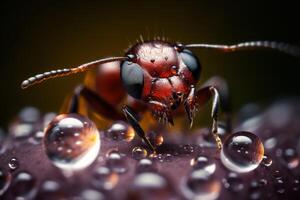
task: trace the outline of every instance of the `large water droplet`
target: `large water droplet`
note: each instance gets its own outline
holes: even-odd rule
[[[264,153],[264,148],[260,140],[256,135],[249,132],[238,132],[228,136],[225,141],[221,153],[221,160],[225,167],[232,171],[234,171],[239,173],[243,173],[251,171],[257,168],[263,157]]]
[[[223,184],[225,188],[232,192],[239,192],[244,189],[244,185],[242,179],[239,178],[236,173],[229,173],[228,177],[222,180]]]
[[[208,173],[210,175],[211,175],[215,172],[216,166],[216,165],[212,160],[207,158],[208,157],[201,156],[199,156],[191,160],[190,165],[191,163],[191,167],[192,165],[194,169],[201,169]]]
[[[62,114],[55,117],[47,127],[45,131],[44,143],[45,147],[46,153],[55,166],[65,170],[77,170],[82,169],[90,165],[96,158],[99,152],[100,148],[100,139],[98,131],[94,123],[85,117],[75,114]]]
[[[119,178],[119,177],[116,173],[111,171],[109,168],[105,167],[100,167],[96,169],[94,173],[93,172],[92,184],[94,187],[106,190],[110,190],[114,188],[118,182]]]
[[[201,169],[199,170],[195,170],[190,173],[187,178],[183,181],[182,188],[183,195],[188,199],[207,200],[214,200],[218,198],[220,193],[221,188],[221,184],[220,181],[209,175],[202,170]]]
[[[22,197],[28,199],[32,198],[35,194],[36,190],[35,189],[35,180],[32,176],[32,175],[27,172],[19,172],[13,180],[12,183],[11,188],[10,186],[11,193],[17,197]]]
[[[12,170],[16,170],[19,166],[19,160],[18,162],[17,158],[13,158],[15,157],[11,158],[8,164],[9,168]]]
[[[121,155],[118,151],[112,150],[107,155],[107,159],[106,163],[109,168],[113,171],[117,173],[125,173],[127,170],[127,166],[125,161]]]
[[[5,173],[1,168],[0,171],[0,198],[3,193],[4,195],[5,190],[6,191],[9,186],[11,182],[11,174],[9,173]]]
[[[143,159],[143,158],[147,157],[148,152],[147,151],[147,150],[142,147],[134,147],[132,151],[132,157],[137,160]]]
[[[129,142],[130,141],[134,138],[135,134],[133,128],[126,123],[122,121],[118,121],[114,123],[113,123],[109,129],[104,132],[104,134],[106,137],[116,141],[125,141]]]

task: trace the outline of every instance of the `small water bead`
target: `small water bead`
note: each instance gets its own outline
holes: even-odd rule
[[[147,136],[147,137],[151,143],[152,144],[156,146],[158,146],[162,145],[164,140],[163,135],[157,132],[152,131],[148,133]]]
[[[171,198],[173,194],[173,190],[171,189],[170,182],[165,177],[160,174],[152,172],[146,172],[138,174],[135,178],[134,178],[132,186],[129,192],[127,200],[128,199],[157,199],[161,200],[165,199],[169,199]]]
[[[16,170],[19,166],[19,160],[18,162],[17,158],[13,158],[15,157],[11,158],[8,164],[9,168],[12,170]]]
[[[208,173],[210,175],[214,173],[216,169],[216,165],[212,160],[207,158],[208,157],[201,156],[199,156],[195,158],[190,161],[190,165],[195,169],[201,169]]]
[[[36,199],[50,200],[55,199],[59,199],[63,197],[63,191],[59,183],[53,180],[47,180],[43,182],[40,187],[38,193],[36,197]]]
[[[5,173],[1,168],[0,171],[0,196],[6,191],[9,186],[11,182],[11,174],[9,173]]]
[[[118,121],[114,123],[104,132],[104,134],[106,137],[116,141],[125,141],[129,142],[134,138],[135,134],[134,130],[131,126],[126,123],[122,121]]]
[[[292,169],[296,168],[299,164],[299,157],[297,153],[294,149],[290,148],[286,149],[283,152],[282,158],[285,162],[286,166],[290,169]]]
[[[187,199],[190,199],[195,200],[193,199],[202,200],[214,200],[218,198],[220,194],[221,189],[221,185],[220,181],[204,172],[203,170],[194,170],[188,175],[186,179],[184,179],[181,189],[183,194]]]
[[[77,114],[62,114],[55,117],[47,127],[45,131],[44,144],[47,155],[54,165],[62,169],[67,170],[79,170],[84,168],[90,165],[96,158],[99,152],[100,148],[100,139],[98,131],[94,123],[85,117]]]
[[[113,171],[120,174],[123,173],[125,173],[127,170],[127,166],[125,161],[122,157],[118,151],[113,150],[108,153],[106,163],[109,168]]]
[[[265,149],[271,150],[272,149],[275,147],[276,147],[277,143],[277,139],[274,137],[272,137],[268,139],[264,142],[264,145]]]
[[[21,172],[19,172],[13,180],[10,189],[12,194],[13,194],[17,197],[22,197],[26,199],[31,199],[35,194],[35,180],[32,176],[32,175],[27,172],[23,171]]]
[[[157,171],[153,162],[153,161],[147,158],[143,158],[145,159],[141,159],[138,164],[136,170],[138,173],[149,172],[153,172]]]
[[[114,188],[117,184],[119,180],[119,176],[114,172],[112,172],[109,168],[105,167],[98,167],[93,174],[92,183],[92,184],[94,187],[106,190],[110,190]]]
[[[235,173],[228,173],[230,174],[226,177],[228,178],[223,179],[222,181],[225,188],[232,192],[239,192],[244,189],[244,185],[242,179],[238,177],[239,176]]]
[[[264,155],[263,158],[263,160],[261,162],[264,166],[269,167],[271,166],[273,162],[271,158],[268,156]]]
[[[142,147],[134,147],[132,151],[132,157],[137,160],[143,159],[143,158],[147,157],[148,152],[147,151],[147,150]]]
[[[238,132],[232,134],[227,137],[223,145],[221,153],[221,160],[224,166],[230,170],[235,172],[242,173],[249,172],[257,168],[262,160],[264,153],[264,148],[258,136],[252,133],[248,132]]]
[[[27,123],[33,123],[37,122],[40,118],[40,113],[38,109],[34,107],[27,107],[23,109],[19,112],[18,119],[20,122]]]
[[[275,189],[278,194],[284,194],[286,189],[285,188],[285,184],[283,180],[281,179],[276,179],[274,183]]]
[[[300,180],[299,179],[295,179],[293,182],[292,187],[293,187],[293,191],[299,191],[300,189]]]

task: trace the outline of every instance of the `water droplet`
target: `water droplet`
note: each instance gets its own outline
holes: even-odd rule
[[[17,138],[23,138],[28,136],[31,135],[32,132],[34,132],[34,129],[33,124],[25,123],[12,123],[14,124],[10,125],[9,129],[9,133],[12,137]]]
[[[244,185],[242,179],[239,178],[236,173],[229,173],[228,177],[227,178],[222,180],[223,184],[225,188],[232,192],[239,192],[244,189]]]
[[[79,170],[84,168],[90,165],[96,158],[99,152],[100,148],[100,139],[98,131],[94,123],[87,118],[84,117],[77,114],[64,114],[56,116],[47,127],[45,131],[44,143],[45,147],[46,153],[54,165],[64,170]]]
[[[11,170],[16,170],[19,166],[19,160],[18,162],[17,158],[11,158],[8,164],[8,165]]]
[[[251,171],[257,168],[263,157],[264,153],[264,148],[260,140],[256,135],[249,132],[238,132],[228,136],[225,141],[221,153],[221,160],[225,167],[232,171],[234,171],[239,173],[243,173]]]
[[[169,181],[163,176],[157,173],[149,172],[145,172],[139,174],[134,178],[133,183],[129,191],[128,195],[128,199],[148,199],[146,200],[153,199],[170,199],[173,194],[173,190],[171,188]]]
[[[119,181],[119,177],[116,173],[111,171],[109,168],[105,167],[98,167],[93,174],[92,183],[92,184],[94,187],[106,190],[110,190],[114,188],[118,182]]]
[[[201,156],[199,156],[191,160],[190,165],[191,163],[191,167],[192,165],[194,169],[201,169],[205,171],[210,175],[211,175],[215,172],[216,166],[216,165],[212,160],[207,158],[208,157]]]
[[[292,169],[296,168],[299,164],[299,158],[296,151],[294,149],[290,148],[286,149],[285,149],[283,153],[282,158],[285,162],[286,166],[290,169]]]
[[[43,182],[40,187],[38,193],[36,197],[36,199],[50,200],[55,199],[61,199],[64,197],[64,193],[61,187],[58,182],[57,182],[53,180],[47,180]]]
[[[102,200],[106,199],[104,195],[100,192],[96,190],[90,189],[85,189],[87,190],[82,191],[80,196],[81,198],[79,199],[86,200]]]
[[[264,142],[264,145],[265,149],[271,150],[272,149],[275,147],[276,147],[277,143],[277,139],[274,137],[272,137],[268,139]]]
[[[283,180],[281,179],[276,179],[274,183],[276,191],[278,194],[284,194],[286,189],[285,190],[285,185]]]
[[[34,190],[35,188],[35,179],[27,172],[22,171],[24,172],[19,172],[13,180],[12,182],[11,189],[10,187],[12,194],[13,194],[17,197],[22,197],[27,199],[31,199],[35,194],[36,191]]]
[[[132,151],[132,157],[137,160],[143,159],[143,158],[147,157],[148,152],[147,151],[147,150],[141,147],[134,147]]]
[[[153,172],[158,171],[155,168],[153,161],[149,159],[145,158],[143,159],[141,159],[138,164],[137,167],[137,169],[136,169],[138,173],[147,172]]]
[[[9,186],[11,182],[11,175],[10,173],[6,173],[2,170],[0,168],[0,198],[3,193],[4,195],[4,193],[7,189]]]
[[[183,145],[183,153],[186,154],[190,154],[194,152],[194,147],[191,145],[186,144],[188,145]]]
[[[264,166],[269,167],[271,166],[273,161],[272,160],[269,156],[264,155],[263,158],[262,162],[261,162]]]
[[[134,138],[135,134],[133,128],[126,123],[122,121],[118,121],[114,123],[113,123],[109,129],[104,132],[104,134],[106,137],[116,141],[125,141],[129,142]]]
[[[107,159],[106,163],[109,168],[113,171],[120,174],[123,173],[125,173],[127,170],[126,162],[125,161],[120,154],[120,153],[114,150],[113,150],[109,152],[107,156]]]
[[[276,179],[282,179],[282,173],[278,170],[277,170],[273,172],[273,177]]]
[[[19,117],[19,121],[23,123],[33,123],[37,122],[40,118],[40,113],[38,109],[34,107],[27,107],[23,109],[22,109],[19,114],[18,117]]]
[[[299,191],[300,189],[300,180],[299,179],[295,179],[293,182],[292,187],[293,187],[293,191]]]
[[[147,137],[151,143],[152,144],[156,146],[161,146],[159,145],[163,144],[164,139],[162,135],[162,134],[152,131],[148,133],[147,136]]]
[[[221,188],[221,184],[220,181],[204,172],[203,170],[193,170],[183,182],[181,187],[183,194],[187,199],[208,200],[214,200],[218,198],[220,193]]]

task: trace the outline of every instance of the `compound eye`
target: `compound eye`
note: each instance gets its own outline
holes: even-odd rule
[[[190,51],[186,49],[184,49],[180,54],[181,58],[184,63],[192,73],[195,80],[199,80],[201,71],[201,65],[197,57]]]
[[[129,95],[130,95],[135,98],[140,99],[142,94],[144,83],[144,78],[143,71],[139,65],[138,64],[127,61],[124,61],[121,66],[121,77],[123,84]]]

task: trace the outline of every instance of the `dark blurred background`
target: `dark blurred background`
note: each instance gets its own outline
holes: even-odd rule
[[[238,1],[234,1],[204,3],[200,1],[82,1],[1,1],[1,66],[0,71],[1,79],[1,103],[0,126],[6,128],[8,122],[22,107],[30,105],[38,107],[43,111],[57,111],[66,95],[78,84],[82,81],[83,75],[67,77],[62,79],[53,80],[41,85],[33,87],[27,90],[20,90],[20,84],[23,79],[35,74],[52,69],[69,66],[73,66],[107,56],[118,55],[123,55],[125,49],[141,35],[160,36],[164,35],[171,40],[186,43],[202,42],[207,43],[221,43],[230,44],[241,41],[254,40],[271,40],[288,42],[292,44],[300,45],[300,34],[299,25],[300,13],[297,5],[289,3],[280,3],[260,1],[248,3]],[[299,72],[300,60],[278,52],[262,51],[255,51],[230,54],[223,54],[207,50],[196,50],[203,66],[202,82],[214,75],[220,75],[228,80],[233,99],[234,111],[249,102],[257,102],[265,104],[282,97],[300,95]]]

